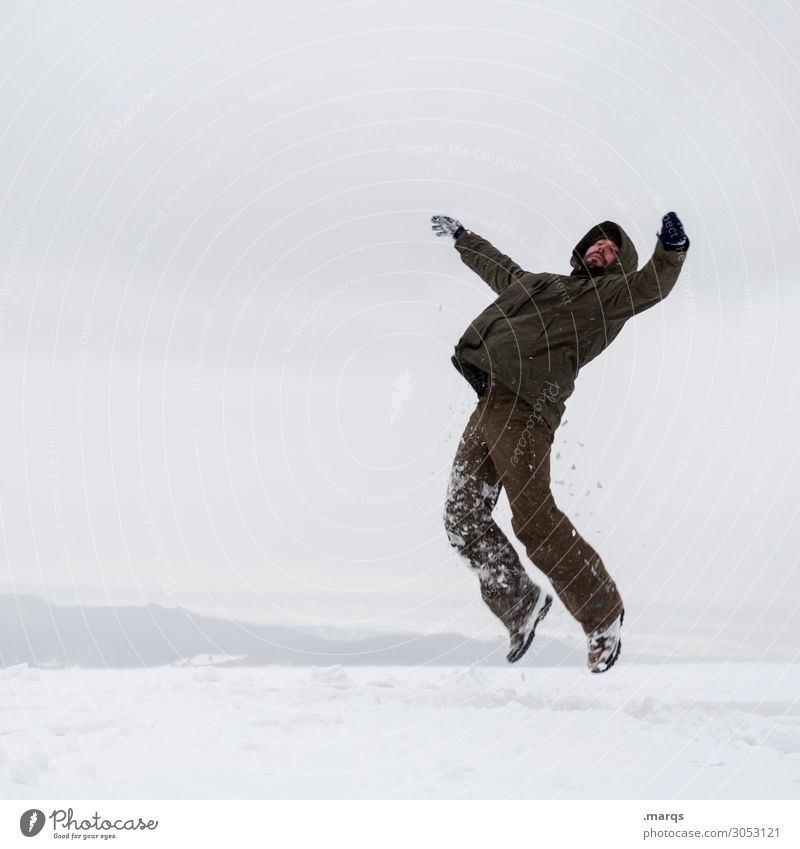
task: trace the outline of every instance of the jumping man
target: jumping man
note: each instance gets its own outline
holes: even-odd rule
[[[674,288],[690,243],[676,213],[666,213],[652,258],[640,271],[634,244],[619,225],[608,221],[593,226],[572,251],[570,275],[527,272],[454,218],[434,215],[431,224],[437,236],[452,237],[463,262],[486,282],[499,297],[472,322],[456,346],[452,362],[477,393],[479,399],[459,443],[449,481],[444,516],[448,539],[478,577],[483,600],[510,632],[508,661],[513,663],[524,655],[553,600],[528,576],[513,547],[491,516],[503,486],[512,510],[512,528],[533,563],[548,577],[556,593],[588,637],[588,669],[600,673],[612,666],[619,656],[624,609],[621,595],[600,557],[555,504],[550,483],[550,449],[580,368],[600,354],[616,337],[627,320],[658,303]]]

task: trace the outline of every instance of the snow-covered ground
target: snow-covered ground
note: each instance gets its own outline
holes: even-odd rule
[[[433,798],[797,798],[800,788],[800,664],[696,663],[657,665],[628,662],[599,677],[577,668],[364,667],[161,667],[134,670],[36,669],[23,664],[0,671],[3,726],[0,738],[0,795],[4,798]]]

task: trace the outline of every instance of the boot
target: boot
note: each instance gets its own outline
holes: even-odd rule
[[[510,643],[507,661],[513,663],[520,659],[527,651],[533,641],[537,625],[548,613],[552,603],[552,597],[528,580],[528,589],[521,595],[517,593],[509,593],[508,590],[493,583],[481,584],[481,594],[487,605],[508,629],[510,636]]]
[[[539,589],[536,603],[531,608],[527,616],[520,626],[518,631],[511,634],[510,650],[507,656],[508,663],[513,663],[520,659],[527,651],[531,644],[535,635],[535,631],[538,624],[548,613],[552,603],[553,598]]]
[[[621,628],[624,617],[624,609],[622,609],[619,616],[608,626],[593,632],[588,636],[588,668],[593,673],[600,673],[608,670],[616,662],[621,650]]]

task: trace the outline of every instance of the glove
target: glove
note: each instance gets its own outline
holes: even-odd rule
[[[432,229],[437,237],[451,236],[453,239],[457,239],[466,230],[460,222],[453,218],[442,215],[435,215],[431,217]]]
[[[679,250],[685,248],[688,242],[682,223],[675,212],[670,211],[662,219],[662,227],[659,237],[664,247],[670,250]]]

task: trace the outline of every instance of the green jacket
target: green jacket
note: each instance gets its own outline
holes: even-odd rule
[[[489,377],[509,387],[532,406],[554,431],[558,428],[580,368],[593,359],[612,342],[628,319],[655,305],[671,291],[677,281],[688,246],[681,250],[667,250],[658,238],[652,259],[638,272],[638,255],[632,242],[622,228],[612,222],[604,222],[591,228],[573,250],[570,275],[527,272],[477,234],[465,230],[454,242],[463,261],[500,296],[471,323],[456,346],[452,361],[480,396],[487,388]],[[589,245],[603,237],[617,239],[621,249],[614,265],[600,273],[590,273],[580,261]]]

